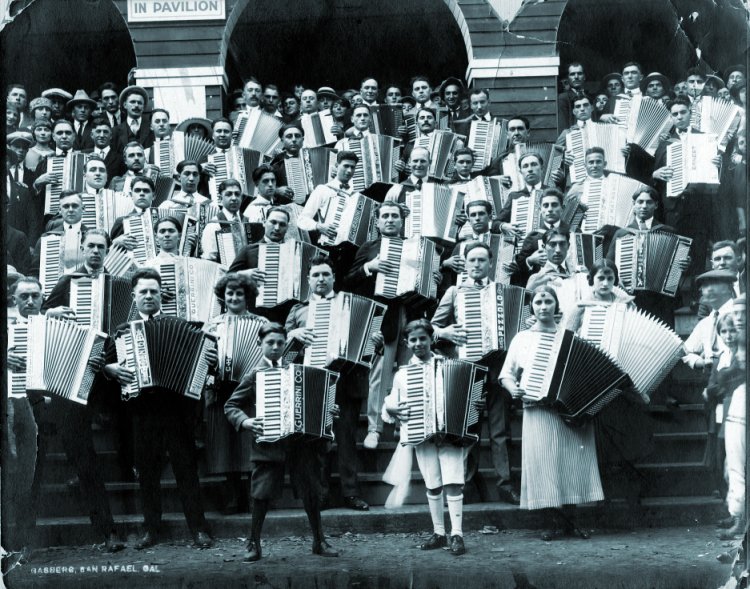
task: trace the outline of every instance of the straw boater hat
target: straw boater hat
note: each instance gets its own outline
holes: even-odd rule
[[[122,107],[127,97],[131,94],[136,93],[143,97],[144,101],[144,107],[148,104],[149,98],[147,91],[143,87],[135,85],[132,85],[125,88],[120,94],[119,98],[119,102]]]
[[[339,97],[336,93],[333,88],[326,86],[318,88],[316,93],[318,97],[327,96],[335,100],[339,98]]]
[[[72,100],[73,96],[65,90],[58,88],[51,88],[43,91],[41,94],[42,97],[48,98],[53,96],[62,98],[66,101]]]
[[[652,72],[642,79],[640,86],[641,91],[645,93],[649,83],[653,80],[657,80],[661,82],[664,89],[665,93],[669,92],[672,86],[671,81],[664,75],[658,72]]]
[[[725,270],[718,269],[706,272],[696,277],[695,280],[696,285],[701,286],[707,282],[716,282],[733,284],[737,280],[737,276],[732,272]]]
[[[87,103],[92,109],[97,107],[96,101],[92,100],[84,90],[79,89],[73,98],[67,102],[67,108],[70,109],[76,104],[83,103]]]
[[[24,131],[17,131],[7,135],[6,143],[9,145],[19,142],[23,142],[27,143],[27,146],[31,146],[34,142],[32,134],[28,132]]]
[[[713,73],[709,73],[705,75],[706,80],[706,84],[707,82],[712,81],[716,84],[718,89],[724,88],[725,84],[721,77]]]

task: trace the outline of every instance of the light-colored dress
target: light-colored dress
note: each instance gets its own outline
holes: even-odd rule
[[[604,496],[597,464],[596,449],[593,423],[588,423],[579,427],[572,427],[566,424],[556,411],[545,405],[527,402],[524,407],[522,437],[522,460],[521,507],[529,510],[559,507],[563,505],[585,503],[603,500]],[[528,369],[540,340],[541,331],[532,329],[518,333],[511,342],[500,377],[519,381],[522,370]]]

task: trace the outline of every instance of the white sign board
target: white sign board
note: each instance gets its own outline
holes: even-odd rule
[[[127,9],[128,22],[152,22],[198,20],[225,20],[225,0],[128,0]]]

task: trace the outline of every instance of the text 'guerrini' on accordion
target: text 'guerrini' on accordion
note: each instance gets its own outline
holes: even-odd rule
[[[526,320],[529,316],[530,292],[520,287],[491,282],[482,289],[459,289],[456,295],[456,321],[463,326],[466,333],[466,343],[458,347],[459,359],[473,362],[480,362],[495,352],[507,350],[511,340],[520,331],[526,328]]]
[[[697,131],[717,135],[718,149],[724,153],[729,141],[730,132],[736,131],[741,121],[742,107],[722,98],[707,96],[701,96],[693,102],[691,113],[691,126]]]
[[[69,400],[82,404],[87,404],[96,373],[89,363],[92,358],[99,358],[103,356],[107,334],[95,329],[79,326],[75,322],[38,315],[29,318],[27,337],[26,380],[26,389],[49,392]]]
[[[391,262],[394,268],[392,272],[377,272],[374,295],[386,298],[398,298],[403,301],[420,302],[435,300],[437,296],[437,286],[435,274],[440,269],[440,255],[435,243],[425,238],[417,238],[404,239],[382,237],[379,258]]]
[[[343,372],[358,365],[371,367],[375,354],[373,335],[380,331],[382,323],[387,307],[368,298],[345,292],[338,292],[334,298],[319,300],[310,300],[309,303],[306,327],[313,331],[313,343],[304,350],[304,364]]]
[[[450,186],[434,183],[424,183],[420,190],[410,192],[405,195],[406,205],[411,212],[404,222],[404,234],[405,238],[421,237],[429,238],[444,244],[455,244],[459,228],[456,222],[456,216],[464,212],[465,196],[463,192],[453,192]]]
[[[541,224],[541,203],[543,191],[539,190],[533,190],[530,196],[523,194],[513,199],[511,203],[511,216],[510,223],[520,229],[524,236],[538,229]]]
[[[206,322],[220,314],[220,303],[214,291],[214,286],[226,271],[225,267],[213,261],[188,257],[177,256],[170,258],[156,258],[153,262],[153,267],[157,269],[161,276],[162,307],[161,314],[175,316],[188,321]]]
[[[516,143],[502,161],[502,168],[503,174],[511,178],[511,191],[522,190],[525,186],[524,178],[519,166],[520,158],[527,153],[536,153],[540,155],[543,161],[541,183],[552,187],[555,183],[551,176],[555,171],[560,170],[563,163],[565,151],[562,146],[547,142],[539,143]]]
[[[632,96],[622,94],[617,96],[613,113],[618,119],[618,126],[625,131],[627,143],[637,145],[652,156],[654,155],[659,143],[661,135],[669,132],[673,124],[669,111],[661,100],[657,100],[640,94]]]
[[[517,252],[515,240],[507,239],[503,234],[488,234],[482,242],[488,245],[492,254],[490,261],[489,278],[495,282],[503,284],[510,284],[510,279],[513,272],[509,272],[506,265],[514,261],[515,255]],[[471,239],[458,243],[458,253],[463,259],[465,256],[465,251],[467,246],[475,241]],[[458,277],[458,283],[459,285],[469,281],[468,272],[466,268]]]
[[[629,293],[639,290],[645,290],[672,296],[676,295],[683,273],[682,264],[689,256],[692,239],[674,234],[656,231],[637,231],[620,237],[615,240],[615,262],[618,268],[621,286]]]
[[[585,205],[587,209],[584,213],[579,207],[580,215],[570,220],[571,227],[575,230],[579,229],[585,233],[593,233],[606,226],[625,227],[631,222],[633,209],[633,196],[647,187],[643,183],[628,177],[617,174],[611,174],[597,179],[588,177],[583,183],[582,191],[578,202]]]
[[[45,187],[45,200],[44,215],[50,215],[58,214],[60,197],[63,190],[74,190],[79,193],[83,190],[84,182],[84,167],[89,155],[79,152],[71,152],[64,156],[50,156],[46,161],[46,172],[59,177],[60,182],[49,184]]]
[[[285,367],[263,370],[256,372],[256,417],[262,418],[263,434],[256,438],[259,443],[273,443],[285,438],[305,438],[333,440],[333,418],[332,413],[336,395],[336,384],[340,375],[326,369],[296,364],[290,364]]]
[[[626,145],[626,137],[625,132],[620,126],[612,124],[595,123],[588,121],[583,128],[569,131],[566,136],[566,149],[572,152],[574,162],[569,170],[571,182],[580,182],[586,178],[585,157],[586,150],[591,147],[601,147],[604,151],[608,171],[624,174],[626,163],[622,150]]]
[[[466,146],[470,148],[474,153],[474,159],[472,171],[479,171],[485,168],[507,147],[508,141],[507,120],[494,120],[490,121],[471,121]]]
[[[217,202],[220,198],[219,187],[224,181],[231,178],[236,180],[241,184],[243,194],[253,195],[255,186],[252,180],[252,171],[262,163],[263,154],[257,150],[245,149],[237,146],[233,146],[221,152],[208,155],[207,161],[215,167],[215,174],[209,179],[209,192],[213,201]]]
[[[598,347],[574,335],[572,331],[562,330],[555,333],[540,333],[531,364],[521,375],[520,386],[524,392],[524,400],[533,402],[545,401],[553,406],[562,418],[574,422],[592,418],[621,393],[622,388],[630,384],[626,374],[609,355]]]
[[[428,169],[428,177],[439,181],[448,180],[452,177],[454,169],[453,153],[460,145],[463,137],[450,131],[435,130],[428,135],[422,135],[418,137],[414,144],[414,148],[422,147],[428,150],[430,154],[430,163]]]
[[[278,133],[283,125],[281,120],[259,109],[254,109],[240,113],[234,125],[235,141],[239,147],[255,150],[267,155],[272,155],[280,141]]]
[[[48,296],[63,274],[72,274],[83,262],[83,256],[81,246],[81,234],[73,231],[68,231],[63,233],[46,233],[40,239],[40,258],[39,277],[42,284],[44,295]]]
[[[399,369],[406,372],[406,399],[400,398],[407,403],[409,419],[401,424],[400,442],[405,445],[417,445],[430,440],[438,442],[447,441],[470,445],[478,440],[478,432],[479,412],[476,405],[481,400],[487,369],[469,362],[435,356],[431,362],[408,365]]]
[[[274,308],[290,302],[301,302],[307,299],[310,291],[309,278],[309,271],[312,258],[317,254],[325,254],[324,250],[309,244],[297,241],[286,241],[280,244],[264,243],[258,243],[258,270],[264,272],[264,279],[258,288],[259,292],[256,298],[256,308]]]
[[[337,139],[331,129],[335,122],[331,113],[330,109],[325,109],[315,113],[303,113],[300,117],[300,121],[304,134],[304,141],[303,146],[307,148],[312,148],[320,146],[331,145],[336,143]]]
[[[257,365],[262,357],[262,349],[258,342],[258,335],[261,328],[267,323],[266,319],[251,315],[241,316],[226,315],[216,328],[218,362],[218,378],[224,382],[240,382],[245,374]]]
[[[95,278],[81,276],[72,278],[70,284],[70,307],[75,311],[77,324],[111,334],[119,325],[126,322],[136,314],[131,294],[132,290],[130,280],[126,278],[109,275],[102,273]]]
[[[399,150],[400,141],[396,138],[384,135],[365,134],[361,139],[351,138],[342,140],[338,146],[343,150],[352,151],[357,154],[359,160],[355,168],[354,174],[351,180],[352,189],[361,193],[375,183],[390,183],[398,181],[398,171],[396,167],[400,155]]]
[[[371,120],[370,125],[371,134],[386,135],[399,139],[401,137],[398,131],[399,127],[405,124],[403,109],[400,105],[378,105],[370,107]]]
[[[300,205],[304,205],[308,195],[312,193],[317,185],[326,183],[331,179],[331,175],[335,167],[335,153],[329,147],[316,147],[314,148],[301,148],[297,157],[285,158],[284,162],[287,184],[294,192],[293,202]]]
[[[325,247],[337,246],[343,244],[348,244],[359,247],[371,238],[371,225],[378,202],[359,193],[345,194],[340,191],[331,198],[326,214],[322,222],[333,226],[336,230],[336,238],[332,239],[322,233],[318,240],[318,244]]]
[[[675,197],[680,195],[688,188],[709,192],[716,191],[720,182],[719,170],[712,160],[718,153],[718,144],[716,135],[711,134],[687,133],[686,139],[674,141],[666,146],[666,164],[672,171],[672,178],[667,182],[666,197]]]
[[[225,222],[213,221],[220,224],[220,228],[215,234],[220,263],[226,266],[230,266],[237,255],[242,249],[249,244],[257,241],[263,237],[263,224],[251,222]]]
[[[582,338],[598,346],[607,352],[629,376],[633,385],[645,402],[649,402],[652,394],[684,354],[684,347],[681,338],[665,324],[642,310],[628,308],[626,304],[616,303],[608,306],[592,305],[585,307],[580,334]]]
[[[134,375],[133,382],[122,386],[122,395],[125,400],[139,396],[144,390],[152,388],[161,388],[196,400],[200,399],[208,376],[209,366],[205,353],[216,346],[213,337],[204,333],[200,323],[189,322],[175,317],[159,315],[148,321],[138,320],[130,322],[114,335],[118,362],[130,370]]]

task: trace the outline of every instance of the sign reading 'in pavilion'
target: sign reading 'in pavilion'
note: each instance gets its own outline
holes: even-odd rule
[[[146,22],[225,19],[225,0],[128,0],[127,10],[128,22]]]

